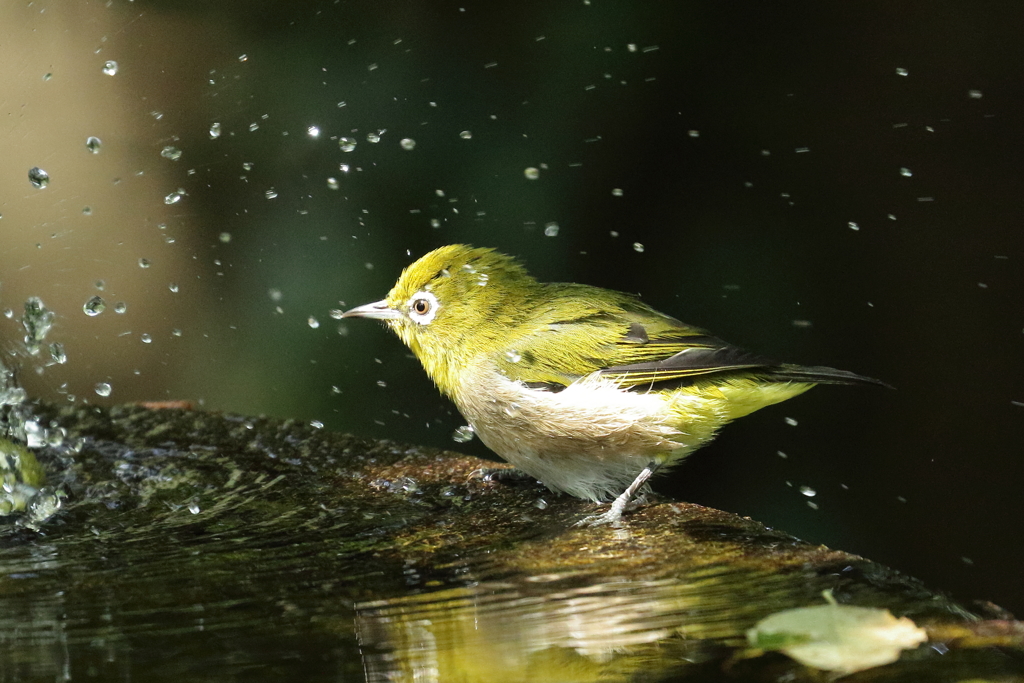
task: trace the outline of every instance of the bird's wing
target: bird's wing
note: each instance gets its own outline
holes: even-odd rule
[[[691,380],[700,376],[746,369],[780,367],[779,363],[728,344],[704,331],[664,315],[625,295],[599,290],[601,296],[592,301],[585,298],[594,289],[565,285],[567,295],[532,317],[531,332],[511,342],[496,360],[505,376],[533,385],[556,389],[597,371],[625,388]]]

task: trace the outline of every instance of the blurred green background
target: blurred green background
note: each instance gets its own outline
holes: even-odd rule
[[[39,3],[2,9],[0,55],[7,65],[0,109],[6,164],[0,171],[0,304],[5,347],[35,397],[102,403],[193,398],[211,409],[321,420],[329,428],[488,455],[480,444],[451,441],[461,420],[400,343],[376,324],[334,320],[330,312],[384,297],[403,266],[435,246],[464,241],[518,255],[539,279],[581,282],[638,293],[652,306],[737,344],[791,362],[829,365],[881,378],[898,391],[828,387],[746,418],[655,485],[667,495],[736,512],[803,537],[887,563],[964,599],[987,599],[1024,613],[1017,567],[1023,561],[1024,300],[1021,145],[1024,128],[1020,3],[969,5],[951,2],[755,3],[583,0],[547,2],[115,2]],[[59,316],[50,340],[65,343],[69,362],[59,366],[19,351],[21,305],[39,295]],[[37,190],[26,178],[33,165],[48,170],[52,184]],[[81,309],[91,296],[104,297],[108,310],[90,318]],[[97,155],[84,146],[90,134],[104,141]],[[108,399],[94,393],[98,381],[113,385]]]

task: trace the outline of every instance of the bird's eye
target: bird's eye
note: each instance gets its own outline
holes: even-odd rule
[[[409,301],[409,317],[414,321],[422,325],[430,323],[434,318],[439,307],[436,297],[432,293],[423,291],[415,294]]]

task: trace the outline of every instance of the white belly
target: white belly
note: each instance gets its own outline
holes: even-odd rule
[[[614,383],[594,373],[557,392],[528,388],[523,383],[496,374],[468,378],[458,393],[456,403],[484,444],[514,466],[539,480],[552,489],[595,501],[617,497],[652,460],[660,464],[681,458],[703,442],[704,438],[690,438],[677,428],[678,412],[672,409],[675,399],[658,394],[622,390]]]

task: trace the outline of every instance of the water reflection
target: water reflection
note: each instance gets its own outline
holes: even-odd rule
[[[425,594],[357,604],[357,630],[369,681],[462,681],[615,680],[629,680],[639,668],[650,674],[677,667],[682,663],[709,660],[725,647],[743,647],[743,630],[777,605],[792,603],[804,589],[793,584],[792,577],[760,576],[719,565],[688,572],[686,576],[652,580],[609,577],[576,572],[531,576],[512,582],[488,582]],[[665,657],[667,646],[676,656]]]

